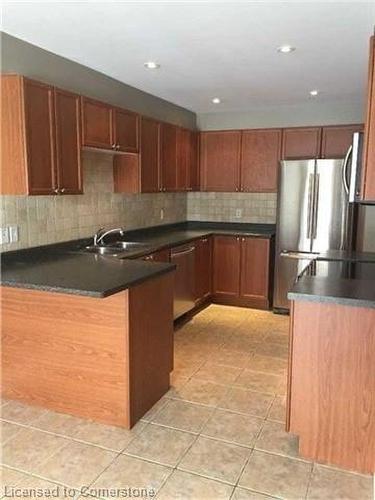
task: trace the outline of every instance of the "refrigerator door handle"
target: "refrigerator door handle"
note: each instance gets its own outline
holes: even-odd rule
[[[311,240],[312,229],[313,207],[313,202],[314,182],[314,178],[315,174],[311,173],[309,175],[308,196],[307,220],[307,232],[306,237]]]
[[[342,172],[342,179],[344,187],[345,190],[347,195],[349,195],[349,187],[347,173],[348,173],[349,161],[352,154],[353,148],[352,144],[348,149],[343,163]]]
[[[349,197],[349,202],[355,202],[358,195],[360,195],[360,191],[358,190],[357,181],[357,172],[360,160],[360,134],[358,133],[353,134],[352,154],[350,178],[349,191],[348,193]]]
[[[312,227],[311,234],[311,238],[315,240],[317,236],[318,218],[319,196],[319,189],[320,175],[321,174],[317,173],[315,179],[314,189],[313,210]]]

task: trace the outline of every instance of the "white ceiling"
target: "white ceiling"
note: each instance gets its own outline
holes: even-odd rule
[[[3,31],[102,72],[123,82],[168,100],[199,113],[222,111],[247,110],[256,107],[303,103],[310,99],[309,90],[316,88],[321,90],[319,101],[346,100],[359,100],[363,98],[366,82],[368,43],[375,21],[375,2],[350,1],[270,2],[265,0],[256,2],[209,1],[203,2],[89,2],[16,2],[3,2]],[[288,56],[277,53],[275,49],[282,44],[291,44],[298,49]],[[161,63],[161,69],[154,71],[146,70],[142,64],[150,59]],[[222,99],[222,104],[216,106],[210,102],[215,95]]]

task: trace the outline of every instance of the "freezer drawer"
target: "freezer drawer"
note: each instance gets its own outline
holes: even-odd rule
[[[195,246],[190,244],[171,249],[171,262],[176,265],[174,288],[174,319],[176,319],[194,308],[195,304]]]

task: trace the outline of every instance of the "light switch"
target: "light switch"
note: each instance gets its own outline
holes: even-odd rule
[[[3,244],[9,243],[9,228],[7,227],[3,227],[1,228],[0,229],[0,245]]]
[[[235,216],[237,218],[242,218],[242,209],[236,209]]]
[[[164,218],[164,210],[162,207],[160,210],[160,220],[163,220]]]

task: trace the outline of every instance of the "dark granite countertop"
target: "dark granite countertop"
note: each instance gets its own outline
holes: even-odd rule
[[[272,238],[275,233],[275,226],[258,224],[202,223],[191,222],[150,228],[127,232],[123,239],[130,241],[137,241],[145,243],[144,247],[119,258],[94,255],[83,252],[82,248],[93,241],[87,239],[10,252],[2,253],[2,266],[1,285],[6,286],[97,297],[105,297],[123,290],[164,273],[174,271],[175,265],[167,263],[146,262],[134,259],[157,250],[170,247],[189,242],[198,238],[215,234],[224,234]]]
[[[319,260],[312,261],[300,278],[293,287],[287,296],[291,300],[305,300],[315,302],[323,302],[340,304],[358,307],[375,308],[375,254],[367,253],[363,254],[359,253],[355,253],[355,259],[353,253],[348,253],[348,258],[345,260],[345,252],[341,252],[341,258],[336,261],[332,260],[333,254],[328,257],[325,261],[323,256],[319,256]]]

